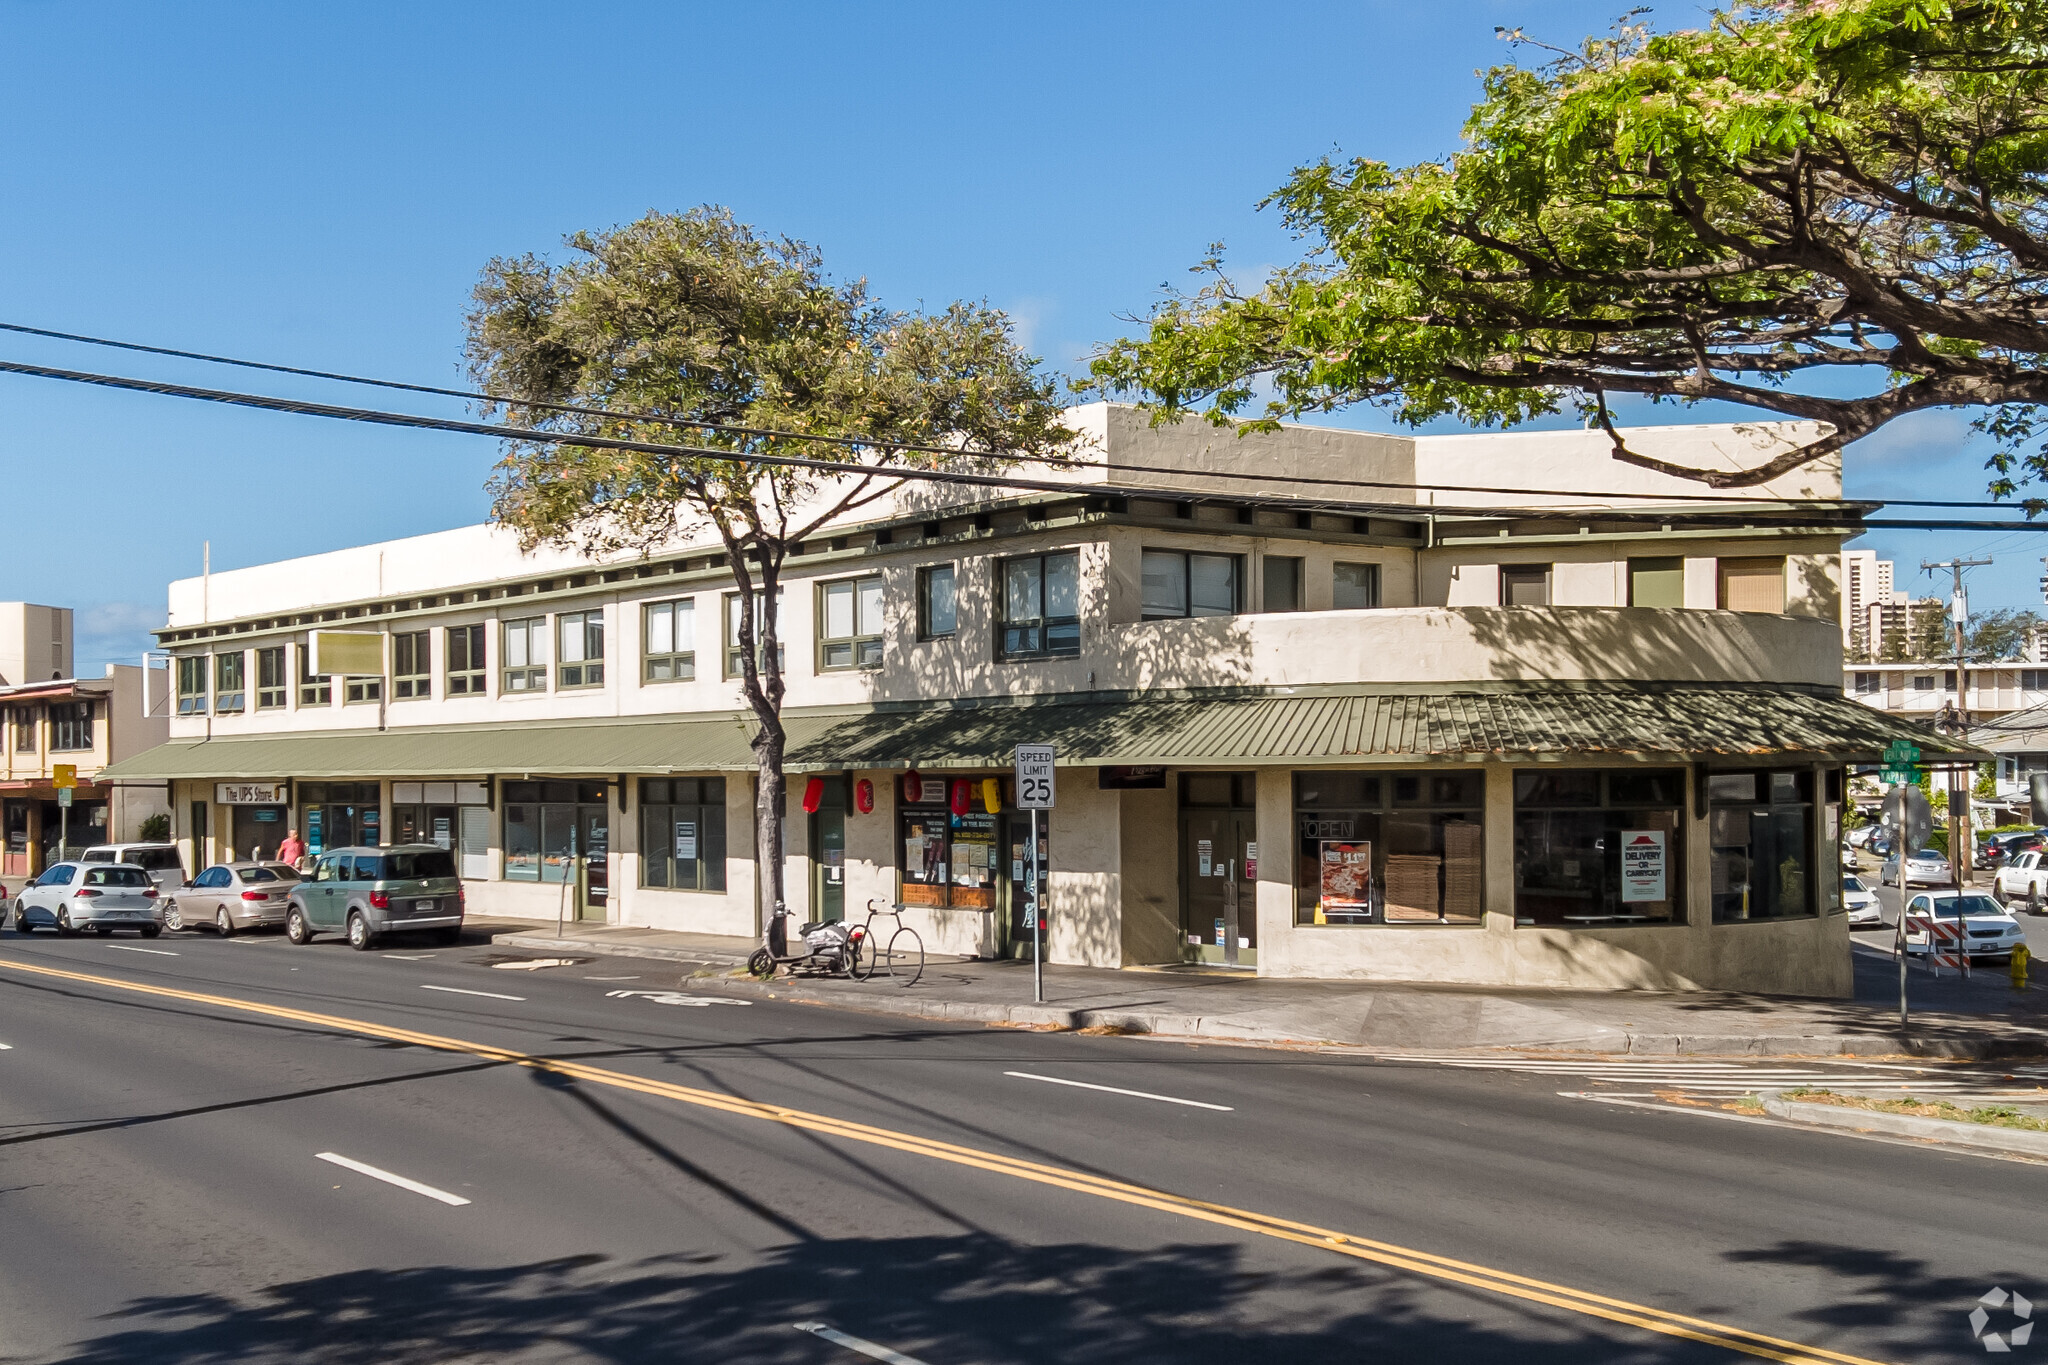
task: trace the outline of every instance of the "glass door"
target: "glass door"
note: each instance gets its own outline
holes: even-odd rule
[[[1256,885],[1246,874],[1246,862],[1256,837],[1255,819],[1250,811],[1214,810],[1185,810],[1182,817],[1183,954],[1186,960],[1254,967],[1257,961]]]
[[[578,919],[600,921],[608,919],[608,893],[609,805],[582,806],[578,809],[575,853],[581,857],[584,874],[583,894],[579,903]]]
[[[817,852],[813,865],[813,919],[818,922],[838,922],[845,918],[845,811],[841,808],[824,806],[811,816],[812,846]]]

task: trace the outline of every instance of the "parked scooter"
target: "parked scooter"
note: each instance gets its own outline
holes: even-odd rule
[[[785,904],[778,903],[768,921],[764,945],[751,953],[746,967],[752,976],[764,980],[771,978],[779,967],[788,967],[792,973],[851,976],[859,974],[867,927],[839,922],[816,922],[803,924],[797,946],[789,943],[787,921],[792,917]]]

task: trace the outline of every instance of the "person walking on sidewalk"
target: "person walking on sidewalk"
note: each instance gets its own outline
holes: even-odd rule
[[[289,829],[285,838],[280,844],[277,851],[277,860],[296,867],[306,857],[306,847],[299,839],[296,829]]]

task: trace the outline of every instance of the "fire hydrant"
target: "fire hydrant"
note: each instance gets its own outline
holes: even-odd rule
[[[2012,990],[2026,990],[2028,986],[2029,965],[2031,954],[2026,943],[2022,942],[2015,945],[2011,954],[2009,966]]]

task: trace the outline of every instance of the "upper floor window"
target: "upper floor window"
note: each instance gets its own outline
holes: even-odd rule
[[[1507,564],[1500,567],[1500,606],[1548,606],[1551,602],[1552,565],[1547,564]]]
[[[34,753],[38,747],[38,713],[35,707],[26,706],[13,709],[16,752]]]
[[[181,656],[178,660],[178,687],[177,712],[180,716],[205,714],[208,709],[208,655]]]
[[[447,628],[446,635],[447,696],[483,695],[486,690],[486,626],[481,624]]]
[[[955,565],[949,564],[929,566],[920,570],[918,576],[918,636],[921,641],[949,637],[956,633],[957,622]]]
[[[1728,558],[1718,561],[1718,598],[1720,608],[1724,610],[1783,614],[1786,605],[1784,556]]]
[[[1238,556],[1177,551],[1145,550],[1142,555],[1142,619],[1151,620],[1196,616],[1222,616],[1236,614],[1240,606],[1239,582],[1241,561]]]
[[[431,631],[394,633],[392,640],[393,699],[419,699],[431,697]]]
[[[1912,675],[1912,690],[1916,692],[1931,692],[1935,690],[1936,678],[1931,674],[1925,675]]]
[[[1079,598],[1079,553],[1072,550],[1003,561],[999,567],[1002,586],[1002,628],[998,638],[999,656],[1004,659],[1074,656],[1080,653]]]
[[[257,674],[258,672],[256,709],[281,709],[287,704],[287,685],[284,646],[274,646],[256,650]]]
[[[1858,672],[1854,675],[1854,687],[1856,695],[1875,695],[1882,691],[1882,674],[1874,671]]]
[[[94,703],[89,701],[52,703],[49,708],[51,720],[51,747],[53,751],[88,750],[93,747],[93,719]]]
[[[382,701],[384,680],[381,676],[344,676],[344,704],[362,704]]]
[[[302,643],[297,648],[299,663],[299,703],[301,707],[332,704],[332,683],[329,675],[316,675],[310,672],[312,665],[312,653],[310,644]]]
[[[1303,560],[1299,558],[1267,555],[1262,559],[1263,589],[1262,608],[1269,613],[1298,611],[1302,609]]]
[[[215,677],[215,712],[222,714],[240,713],[245,707],[245,681],[246,655],[241,651],[216,655],[214,659]]]
[[[1374,563],[1339,563],[1333,564],[1333,609],[1340,610],[1376,608],[1381,604],[1381,566]]]
[[[741,651],[739,635],[740,617],[738,593],[726,593],[724,597],[725,639],[725,677],[729,679],[742,677]],[[758,589],[753,595],[754,609],[754,629],[757,647],[765,647],[764,600]],[[786,671],[786,648],[778,643],[776,657],[778,671]],[[783,594],[782,589],[777,588],[778,628]]]
[[[503,674],[502,691],[509,694],[546,690],[546,617],[534,617],[507,621],[503,625]]]
[[[602,610],[560,613],[557,618],[559,647],[558,660],[558,686],[565,688],[600,686],[604,680],[604,622]]]
[[[879,574],[865,577],[825,583],[819,586],[819,667],[823,670],[879,667],[882,660],[883,608],[883,580]]]
[[[1633,558],[1628,561],[1629,583],[1629,605],[1636,607],[1682,608],[1684,604],[1684,561],[1682,557]]]
[[[2020,670],[2020,687],[2024,690],[2048,690],[2048,670]]]
[[[647,604],[643,612],[644,680],[650,682],[685,681],[694,679],[694,599],[687,599]]]

